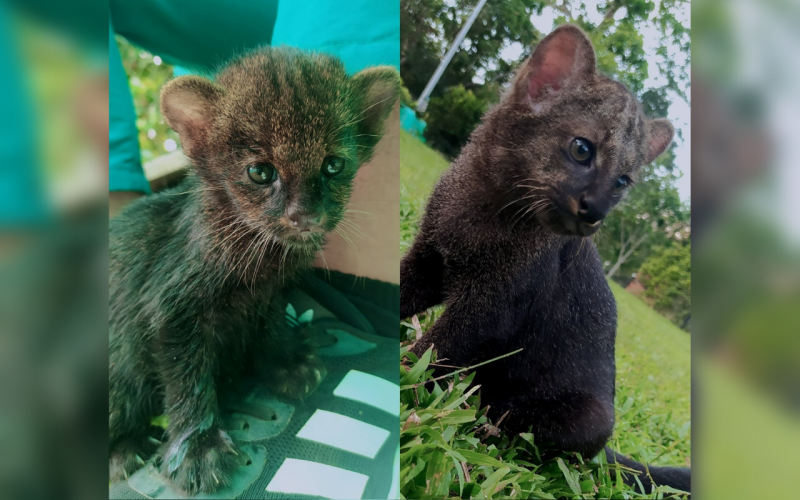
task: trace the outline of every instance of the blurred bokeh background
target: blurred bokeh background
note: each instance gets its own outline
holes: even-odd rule
[[[108,74],[108,15],[105,3],[88,0],[66,3],[41,0],[13,2],[0,1],[0,154],[0,499],[103,498],[107,490],[107,364]]]
[[[800,56],[796,49],[800,40],[800,2],[795,0],[753,1],[694,0],[692,8],[693,129],[692,144],[693,264],[694,456],[696,498],[765,498],[797,495],[794,484],[800,465],[800,318],[800,221],[794,212],[800,180],[794,148],[800,121]]]
[[[173,66],[166,62],[160,57],[133,45],[120,35],[116,35],[115,39],[130,87],[136,113],[136,125],[139,132],[139,143],[142,163],[146,163],[167,153],[176,151],[179,143],[179,137],[165,122],[159,110],[159,99],[161,87],[173,76]]]

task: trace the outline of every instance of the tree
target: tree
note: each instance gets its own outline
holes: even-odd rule
[[[516,66],[502,59],[499,54],[509,44],[517,42],[523,45],[529,55],[533,43],[541,38],[541,34],[531,25],[530,17],[541,12],[545,2],[534,0],[491,0],[484,7],[469,31],[460,49],[455,55],[433,91],[430,102],[440,98],[439,107],[430,105],[424,117],[427,124],[426,139],[432,146],[448,156],[456,155],[479,122],[482,113],[473,114],[474,102],[470,95],[480,99],[484,110],[499,99],[501,86],[510,79]],[[458,32],[477,4],[478,0],[462,0],[449,6],[440,0],[401,0],[401,74],[404,84],[415,98],[419,96]],[[441,119],[448,115],[457,116],[463,121],[456,127],[464,131],[456,134],[452,132],[452,121]],[[449,92],[456,92],[462,97],[445,96]],[[453,107],[445,109],[441,106],[446,103]],[[469,106],[458,110],[459,105]]]
[[[644,296],[653,301],[652,307],[683,328],[687,328],[691,309],[691,246],[687,241],[686,244],[677,244],[667,248],[659,248],[653,254],[641,267],[637,275],[638,279],[644,288]]]
[[[690,50],[690,31],[681,24],[673,13],[688,0],[662,0],[656,13],[652,0],[610,0],[595,7],[604,16],[598,24],[592,24],[584,1],[574,6],[572,0],[490,0],[483,9],[432,94],[441,96],[448,87],[461,84],[468,90],[480,85],[484,76],[494,83],[505,83],[520,62],[532,53],[533,45],[543,37],[529,20],[534,15],[540,15],[545,7],[550,8],[561,14],[555,21],[556,26],[569,21],[579,25],[589,34],[596,49],[599,69],[624,83],[635,93],[641,94],[646,80],[650,73],[643,48],[641,30],[646,24],[654,27],[660,32],[660,43],[656,50],[658,71],[665,79],[664,87],[684,98],[688,83],[687,64],[682,64],[673,56],[676,51],[688,57]],[[419,96],[455,36],[479,0],[461,0],[448,5],[442,0],[401,0],[401,74],[406,85],[414,96]],[[517,61],[505,62],[500,56],[502,49],[515,42],[523,46],[523,52]]]
[[[458,156],[461,144],[464,144],[472,131],[472,124],[478,122],[487,108],[487,103],[475,95],[474,91],[465,89],[461,84],[448,88],[442,96],[434,97],[430,100],[426,119],[427,126],[424,133],[427,143],[450,158]]]
[[[672,173],[673,167],[672,163],[673,153],[671,150],[654,163],[641,168],[638,174],[638,181],[628,192],[625,199],[609,214],[595,240],[599,253],[607,264],[605,276],[609,279],[616,279],[624,284],[649,255],[650,249],[656,246],[669,246],[675,241],[679,242],[688,239],[690,228],[690,211],[681,201],[675,183],[676,175]]]
[[[419,96],[427,81],[435,70],[439,63],[439,57],[444,54],[441,25],[441,15],[446,6],[442,0],[401,0],[400,15],[400,24],[401,36],[400,51],[401,55],[400,62],[401,73],[404,83],[410,90],[415,98]]]
[[[513,68],[507,66],[505,74],[496,73],[501,51],[510,43],[519,42],[526,48],[542,37],[529,21],[532,15],[539,14],[546,3],[538,0],[491,0],[484,7],[433,92],[433,96],[441,96],[450,86],[463,85],[467,90],[482,85],[476,75],[494,71],[493,75],[501,80],[510,76]],[[479,0],[461,0],[448,6],[441,0],[401,0],[401,51],[400,70],[405,84],[415,97],[419,96],[458,32],[477,4]]]
[[[541,14],[546,7],[559,13],[555,25],[570,22],[580,25],[591,38],[596,49],[599,70],[625,84],[640,98],[653,97],[661,108],[656,110],[661,117],[666,114],[672,96],[685,97],[689,79],[687,72],[691,33],[680,24],[673,12],[687,0],[662,0],[656,12],[654,2],[649,0],[612,0],[598,3],[595,8],[604,16],[596,25],[592,22],[584,2],[576,4],[570,0],[490,0],[483,9],[432,93],[432,98],[443,96],[449,88],[460,85],[485,101],[487,107],[498,99],[501,87],[508,82],[519,64],[530,55],[535,45],[543,36],[530,22],[532,16]],[[479,0],[459,0],[449,5],[442,0],[401,0],[401,73],[404,83],[415,98],[419,96],[464,22]],[[646,25],[657,29],[660,34],[657,68],[665,83],[655,88],[644,89],[645,82],[652,72],[646,59],[641,31]],[[514,43],[520,43],[524,50],[516,61],[507,61],[501,58],[502,50]],[[457,143],[444,144],[444,149],[458,152],[479,120],[464,124],[469,132]],[[682,64],[674,56],[676,52],[685,54],[687,64]],[[432,136],[447,136],[433,128],[429,129]],[[468,114],[451,110],[453,115]]]

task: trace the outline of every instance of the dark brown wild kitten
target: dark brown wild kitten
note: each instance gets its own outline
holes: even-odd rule
[[[595,247],[586,237],[594,233],[636,178],[637,169],[658,157],[671,143],[674,128],[666,119],[647,120],[636,100],[624,86],[596,72],[594,50],[587,36],[577,26],[563,25],[544,38],[518,72],[502,101],[486,114],[457,159],[439,181],[429,201],[414,244],[401,263],[401,317],[407,317],[444,302],[445,312],[411,351],[419,356],[432,346],[450,365],[467,366],[522,348],[523,352],[480,367],[475,378],[495,420],[507,413],[502,426],[512,433],[532,431],[538,442],[549,443],[562,450],[581,452],[586,459],[600,452],[611,435],[614,421],[616,306]],[[651,468],[639,478],[648,491],[653,482],[689,490],[689,469]],[[610,458],[642,472],[643,466],[609,451]]]
[[[243,456],[220,425],[219,397],[245,372],[261,376],[276,392],[300,398],[317,384],[325,371],[308,342],[285,328],[283,289],[308,268],[328,233],[343,219],[357,169],[370,158],[399,90],[399,76],[393,67],[374,67],[348,77],[341,62],[332,57],[286,48],[265,48],[234,59],[212,80],[194,76],[179,77],[166,85],[161,94],[161,113],[176,132],[193,165],[183,185],[136,202],[110,223],[110,384],[109,395],[110,479],[125,479],[153,453],[148,427],[152,417],[168,414],[168,439],[160,451],[162,472],[186,493],[212,492],[229,484],[232,469]]]

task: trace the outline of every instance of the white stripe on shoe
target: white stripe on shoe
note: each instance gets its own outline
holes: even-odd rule
[[[379,409],[392,415],[399,416],[399,386],[376,376],[355,370],[350,370],[332,394],[336,396],[360,402]]]
[[[352,500],[361,498],[368,480],[368,476],[343,469],[323,464],[302,460],[287,458],[280,467],[265,490],[270,492],[305,495],[341,500]]]
[[[327,411],[318,409],[297,434],[298,438],[305,439],[361,455],[373,459],[390,435],[389,431],[360,421],[352,418]]]

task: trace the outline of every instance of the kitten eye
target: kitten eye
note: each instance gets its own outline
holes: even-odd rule
[[[266,184],[274,182],[277,177],[277,172],[274,166],[268,163],[249,165],[247,172],[251,180],[257,184]]]
[[[588,140],[581,138],[574,138],[569,147],[569,152],[572,159],[581,164],[588,164],[593,155],[593,148],[591,144]]]
[[[339,174],[344,168],[345,164],[345,160],[339,157],[329,156],[324,159],[321,170],[324,175],[328,177],[333,177]]]
[[[614,188],[616,191],[620,191],[624,189],[629,185],[630,181],[629,177],[626,175],[621,175],[617,180],[615,184]]]

